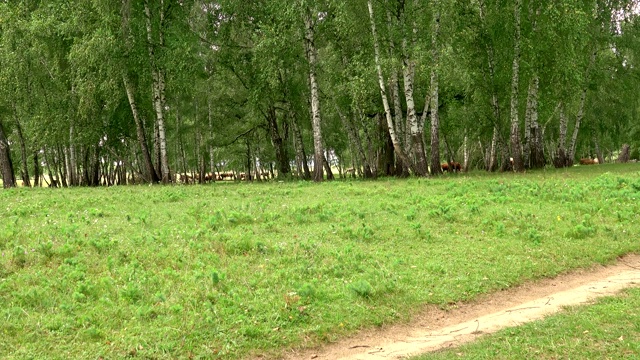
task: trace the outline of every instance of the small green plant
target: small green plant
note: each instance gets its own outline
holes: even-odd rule
[[[18,246],[14,248],[13,255],[13,263],[19,268],[21,268],[25,266],[27,262],[27,258],[28,252],[23,246]]]
[[[349,288],[352,291],[357,295],[364,298],[369,298],[373,295],[374,291],[373,287],[371,285],[368,281],[360,279],[350,284]]]

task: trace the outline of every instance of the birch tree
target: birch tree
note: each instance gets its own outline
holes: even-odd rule
[[[380,47],[378,42],[373,5],[371,0],[368,0],[368,6],[370,18],[371,29],[374,47],[374,57],[376,70],[380,89],[380,93],[385,113],[385,117],[389,133],[393,146],[394,151],[404,166],[412,170],[412,172],[416,173],[415,168],[414,168],[406,155],[396,132],[387,95],[384,77],[382,70],[380,55]]]

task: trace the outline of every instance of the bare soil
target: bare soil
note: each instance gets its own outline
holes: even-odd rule
[[[356,336],[317,348],[290,352],[285,355],[284,359],[320,359],[365,360],[398,359],[455,346],[471,341],[484,334],[492,333],[504,328],[535,320],[556,312],[567,306],[589,303],[602,296],[613,295],[625,288],[636,286],[640,286],[640,255],[627,255],[610,266],[596,266],[547,279],[540,280],[495,293],[485,295],[472,302],[457,304],[446,311],[434,306],[428,306],[409,323],[384,327],[360,332]]]

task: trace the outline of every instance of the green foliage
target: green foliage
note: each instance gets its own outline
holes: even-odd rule
[[[364,298],[369,298],[374,294],[374,290],[372,286],[368,281],[364,280],[361,279],[354,282],[349,285],[349,288],[357,295]]]

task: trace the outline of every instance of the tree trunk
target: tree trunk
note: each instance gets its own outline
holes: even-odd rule
[[[270,106],[267,111],[266,118],[272,145],[274,148],[278,173],[279,177],[287,177],[291,170],[289,162],[289,158],[285,144],[287,139],[283,139],[279,132],[277,118],[276,110],[274,106]]]
[[[359,157],[359,158],[364,170],[363,173],[364,178],[373,178],[372,170],[364,150],[360,137],[359,133],[356,127],[350,121],[340,110],[336,104],[336,109],[343,124],[348,134],[349,140],[352,145],[352,156],[355,157]],[[355,118],[355,111],[352,116]]]
[[[587,86],[584,86],[582,90],[579,106],[578,112],[576,116],[576,120],[570,143],[569,150],[567,157],[568,157],[569,166],[572,165],[575,158],[577,139],[581,123],[584,116],[584,110],[586,98],[587,90]]]
[[[13,168],[8,140],[2,123],[0,120],[0,172],[2,176],[3,184],[3,188],[9,188],[16,187],[17,185]]]
[[[560,102],[559,107],[560,115],[559,132],[557,154],[554,160],[554,167],[559,168],[571,166],[568,156],[566,146],[566,140],[568,124],[563,102]]]
[[[440,15],[439,11],[435,11],[432,29],[432,61],[433,61],[431,73],[431,134],[431,174],[438,174],[442,173],[440,161],[440,151],[439,132],[440,128],[439,123],[439,113],[438,109],[439,103],[439,84],[438,75],[439,59],[438,40],[440,29]]]
[[[396,175],[394,150],[395,148],[389,132],[388,124],[382,114],[376,114],[377,122],[377,139],[376,143],[377,151],[377,167],[378,175],[387,176],[391,176]]]
[[[395,153],[399,158],[403,165],[415,173],[416,172],[405,153],[396,134],[389,104],[386,93],[384,77],[383,76],[380,58],[380,51],[377,36],[372,1],[368,0],[368,5],[370,17],[372,33],[374,45],[374,51],[375,61],[381,96],[384,108],[387,125],[389,134],[393,147]]]
[[[514,10],[515,27],[514,42],[514,55],[512,69],[511,100],[511,116],[510,139],[511,151],[513,159],[513,171],[520,172],[524,171],[524,165],[520,140],[519,119],[518,113],[519,107],[519,81],[520,51],[521,32],[520,25],[521,0],[516,0]]]
[[[151,12],[149,6],[149,1],[145,0],[144,7],[146,19],[147,43],[152,74],[152,88],[153,102],[156,118],[160,156],[160,169],[161,181],[168,184],[171,180],[168,160],[165,123],[164,110],[166,101],[165,98],[165,78],[164,71],[158,63],[156,57],[151,20]],[[164,35],[163,31],[164,21],[164,0],[160,0],[160,13],[159,11],[160,22],[158,30],[158,41],[157,43],[160,48],[164,47]]]
[[[538,120],[538,98],[539,78],[536,74],[532,79],[529,88],[527,103],[525,137],[525,152],[524,156],[525,160],[525,164],[526,168],[537,169],[545,167],[545,161],[542,136],[542,132]]]
[[[313,180],[319,182],[324,180],[323,165],[324,153],[322,136],[320,108],[319,91],[316,76],[316,72],[317,56],[314,39],[314,23],[311,10],[307,9],[304,20],[305,24],[305,43],[306,55],[309,66],[309,82],[310,88],[312,125],[314,146],[314,169]]]
[[[487,54],[487,63],[489,70],[489,80],[491,92],[491,104],[494,116],[494,120],[491,144],[488,151],[489,153],[489,159],[487,167],[487,171],[493,172],[497,170],[498,166],[498,154],[500,149],[500,136],[499,132],[501,121],[501,114],[497,92],[495,84],[495,58],[493,46],[489,43],[486,48]],[[485,7],[484,0],[479,0],[479,14],[482,24],[482,32],[485,37],[489,37],[486,24]]]
[[[72,186],[77,186],[79,182],[77,174],[77,165],[75,139],[75,126],[73,117],[70,124],[69,133],[69,147],[68,152],[69,157],[68,161],[69,165],[68,173],[69,179],[69,184]]]
[[[468,173],[469,169],[469,159],[470,157],[468,143],[468,137],[466,133],[466,128],[463,143],[463,171]]]
[[[389,81],[389,89],[394,111],[393,118],[394,120],[395,130],[398,135],[398,139],[401,143],[404,142],[404,149],[409,155],[409,147],[410,133],[403,128],[404,121],[403,120],[403,114],[400,97],[399,81],[398,70],[395,65],[392,65],[392,69]],[[391,37],[389,40],[389,59],[396,59],[395,48],[395,43]],[[389,33],[393,33],[392,19],[391,12],[387,9],[387,25]],[[397,167],[399,171],[398,175],[405,173],[408,169],[401,164]]]
[[[592,140],[594,144],[595,153],[599,164],[604,164],[604,158],[598,142],[596,131],[594,128],[592,131]]]
[[[297,119],[293,111],[289,111],[289,115],[293,125],[294,138],[294,142],[296,150],[296,157],[303,171],[301,174],[299,170],[299,175],[302,179],[307,180],[311,179],[311,174],[308,165],[307,157],[305,149],[301,131],[299,127]]]
[[[14,106],[14,111],[16,126],[17,134],[20,142],[21,162],[21,177],[23,182],[23,186],[27,187],[31,187],[31,185],[28,168],[28,162],[27,155],[26,144],[23,133],[21,124],[17,116],[17,113]]]
[[[213,143],[214,139],[213,124],[213,120],[211,104],[211,100],[208,98],[208,125],[209,135],[208,142],[209,161],[209,165],[211,176],[211,180],[212,182],[216,180],[215,160],[214,148]]]
[[[323,155],[323,165],[325,169],[327,176],[327,180],[334,180],[335,178],[332,171],[331,166],[327,160],[327,157]]]
[[[576,121],[569,148],[569,152],[568,157],[572,165],[575,158],[577,139],[581,123],[584,117],[584,111],[586,99],[588,88],[588,82],[591,70],[594,65],[596,58],[597,52],[594,51],[591,55],[590,61],[585,72],[585,78],[582,90],[581,95],[578,112],[576,116]]]
[[[40,166],[38,154],[38,151],[34,151],[33,155],[34,171],[34,187],[38,187],[42,185],[41,180],[42,179],[40,179],[42,175],[40,170]]]
[[[494,123],[491,142],[490,146],[488,150],[489,156],[487,167],[487,171],[493,172],[497,170],[498,166],[498,156],[499,138],[499,134],[498,125]]]
[[[413,150],[415,165],[415,175],[420,176],[428,176],[428,168],[423,139],[424,134],[421,131],[421,127],[419,126],[415,108],[414,96],[413,92],[414,84],[415,62],[411,59],[406,46],[406,39],[403,40],[404,60],[403,72],[405,97],[407,108],[407,132],[410,133],[410,141],[406,144],[409,148],[408,151]]]
[[[622,148],[617,160],[620,163],[628,163],[630,159],[630,145],[628,144],[624,144],[622,147]]]
[[[522,153],[524,167],[527,169],[531,168],[530,160],[531,146],[531,127],[532,105],[532,100],[533,82],[535,77],[532,77],[529,85],[528,90],[526,106],[525,114],[524,135],[524,141]]]
[[[156,173],[146,140],[145,132],[135,99],[133,86],[130,81],[127,74],[123,74],[123,82],[136,127],[136,132],[138,144],[140,147],[142,153],[145,171],[145,180],[148,182],[156,183],[160,180]]]

